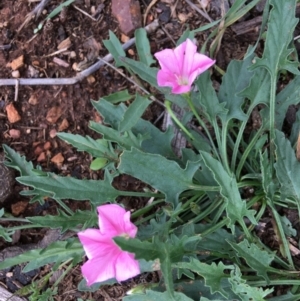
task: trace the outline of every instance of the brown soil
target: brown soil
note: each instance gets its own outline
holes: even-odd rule
[[[90,99],[96,100],[106,95],[126,88],[133,92],[135,88],[116,72],[105,66],[81,82],[68,86],[6,86],[0,86],[0,144],[5,143],[34,163],[41,165],[43,169],[80,178],[100,178],[102,173],[90,171],[89,166],[92,158],[86,153],[79,152],[54,136],[56,132],[64,131],[82,135],[98,136],[87,127],[91,120],[99,121],[100,117],[91,106]],[[117,22],[111,12],[111,0],[81,0],[74,2],[77,7],[90,14],[93,7],[97,7],[103,2],[104,7],[97,22],[71,6],[46,24],[35,37],[33,32],[39,23],[62,1],[51,0],[37,20],[31,19],[26,26],[18,32],[27,15],[36,7],[37,3],[24,0],[2,0],[0,5],[0,79],[12,78],[12,68],[17,59],[23,60],[22,66],[18,69],[21,78],[39,77],[44,78],[61,78],[73,77],[77,74],[72,68],[73,64],[83,61],[90,53],[86,43],[92,36],[98,44],[99,54],[103,58],[107,53],[102,41],[108,38],[109,29],[125,42]],[[174,47],[174,43],[188,26],[193,29],[208,23],[203,17],[183,0],[160,0],[153,5],[146,16],[146,24],[157,18],[160,25],[158,30],[150,35],[151,49],[152,53],[167,47]],[[81,278],[80,267],[76,267],[64,280],[59,287],[59,294],[53,298],[57,300],[76,300],[80,297],[84,300],[120,300],[127,290],[138,283],[158,281],[157,274],[146,274],[121,284],[105,287],[93,294],[78,292],[76,288]],[[217,59],[218,65],[224,70],[231,59],[242,57],[250,43],[254,44],[258,34],[254,32],[237,36],[229,28],[225,33]],[[19,191],[25,188],[16,183],[13,195],[3,203],[5,210],[19,217],[30,216],[38,214],[56,213],[56,204],[49,199],[44,207],[36,203],[30,205],[28,199],[19,195]],[[45,231],[22,231],[20,238],[15,238],[14,245],[25,245],[41,241]],[[140,189],[139,183],[123,175],[116,184],[121,189]],[[143,117],[153,122],[161,114],[162,109],[153,103]],[[219,17],[220,9],[218,1],[211,1],[211,6],[207,8],[209,16],[215,20]],[[49,56],[58,50],[58,44],[70,37],[71,45],[66,52]],[[21,274],[19,270],[12,270],[12,274],[0,275],[0,285],[14,291],[14,286],[8,287],[7,277],[11,277],[13,272]],[[84,209],[88,206],[86,202],[70,202],[72,209]],[[141,12],[145,13],[151,1],[140,0]],[[47,272],[48,266],[28,276],[37,278]],[[207,38],[208,32],[197,34],[199,45]],[[245,19],[251,19],[262,13],[255,8]],[[134,209],[137,205],[136,200],[127,199],[125,204]],[[134,59],[136,54],[135,46],[125,52]],[[64,61],[65,67],[53,61],[54,56]],[[7,107],[11,103],[15,109],[10,117]],[[0,249],[11,245],[0,240]],[[19,281],[15,280],[15,287],[23,286]],[[8,49],[1,50],[3,45],[9,45]],[[214,76],[218,81],[218,75]]]

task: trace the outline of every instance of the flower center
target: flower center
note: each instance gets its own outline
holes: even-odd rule
[[[180,75],[178,76],[179,75],[175,75],[177,82],[180,86],[184,86],[189,84],[188,79],[188,77]]]

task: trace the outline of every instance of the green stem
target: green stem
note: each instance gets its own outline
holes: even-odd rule
[[[10,231],[14,231],[26,229],[37,228],[44,228],[44,226],[37,225],[31,224],[29,225],[22,225],[9,228],[6,228]]]
[[[217,208],[224,201],[221,199],[215,202],[214,202],[202,212],[197,216],[189,221],[194,224],[202,220]]]
[[[201,236],[202,238],[210,234],[211,233],[212,233],[226,225],[231,220],[228,218],[226,218],[220,222],[212,227],[208,229],[202,233],[201,232]]]
[[[237,168],[236,173],[236,178],[239,179],[240,177],[241,172],[243,167],[244,167],[245,162],[249,154],[252,150],[256,143],[258,139],[261,135],[263,133],[264,129],[261,127],[254,136],[250,143],[248,145],[244,152],[240,161]]]
[[[228,174],[230,174],[232,173],[229,166],[227,152],[227,147],[228,149],[227,142],[227,135],[228,135],[227,131],[228,125],[228,121],[224,124],[222,124],[222,131],[221,148],[221,155],[223,162],[224,166],[226,169]]]
[[[277,280],[271,280],[268,282],[263,280],[257,281],[247,281],[247,284],[251,286],[255,286],[259,287],[264,286],[281,285],[289,285],[287,286],[296,285],[300,285],[300,280],[286,280],[281,279]],[[293,296],[293,299],[293,300],[297,300],[297,298],[294,298],[295,297],[299,296],[300,298],[300,295],[296,295],[298,296]]]
[[[246,237],[249,241],[252,241],[253,240],[248,228],[245,223],[243,219],[242,219],[238,221],[242,228]]]
[[[10,217],[8,218],[0,218],[0,222],[5,222],[9,221],[16,222],[23,222],[30,223],[30,221],[25,218],[18,218]]]
[[[146,198],[150,197],[163,198],[164,196],[164,194],[158,193],[141,192],[127,191],[120,191],[121,195],[124,196],[129,196],[142,197],[146,197]]]
[[[255,105],[251,104],[247,112],[247,117],[242,123],[239,128],[239,130],[238,134],[236,138],[236,142],[235,142],[233,151],[232,155],[231,164],[231,170],[235,170],[237,156],[239,148],[244,132],[244,130],[248,122],[251,113],[254,108],[254,106]]]
[[[74,213],[62,200],[58,199],[55,198],[55,201],[68,213],[72,216],[73,214],[74,216]]]
[[[142,208],[136,211],[131,214],[131,218],[137,218],[151,210],[152,208],[158,204],[163,203],[165,202],[164,198],[163,200],[158,200],[154,201],[150,204],[145,207]]]
[[[287,258],[288,261],[291,269],[295,270],[295,269],[292,257],[290,252],[289,245],[284,232],[281,221],[276,209],[270,204],[269,203],[270,209],[271,207],[273,217],[276,223],[277,228],[279,233],[278,233],[280,237],[279,238],[279,245],[280,245],[284,248],[280,248],[283,252],[283,257]],[[275,228],[275,232],[276,234],[276,230]]]
[[[270,121],[269,122],[270,126],[270,164],[272,168],[272,175],[274,172],[275,152],[275,108],[276,94],[276,90],[277,82],[275,77],[271,75],[271,80],[270,99],[270,115],[269,117]]]
[[[184,96],[192,112],[196,118],[201,127],[203,128],[208,138],[216,156],[218,157],[218,152],[216,148],[212,138],[207,128],[207,127],[203,121],[200,117],[195,108],[190,96],[190,94],[184,94]]]
[[[195,140],[195,138],[193,136],[185,127],[177,117],[174,113],[171,108],[171,102],[167,100],[166,99],[165,104],[168,113],[171,117],[172,119],[177,125],[191,140]]]

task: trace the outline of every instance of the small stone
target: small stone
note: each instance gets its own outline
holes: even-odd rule
[[[121,39],[122,43],[126,43],[130,38],[124,34],[122,32],[121,37]]]
[[[57,122],[57,121],[60,117],[62,114],[62,110],[59,106],[55,106],[51,108],[47,113],[46,119],[48,122],[53,124]]]
[[[133,49],[129,49],[128,52],[129,55],[134,56],[135,54],[134,50]]]
[[[20,214],[24,212],[28,204],[28,202],[26,201],[20,201],[16,203],[11,205],[12,214],[15,216],[19,216]]]
[[[44,147],[43,145],[44,150],[49,150],[51,148],[51,144],[48,140],[44,145]]]
[[[68,63],[65,61],[57,57],[54,57],[53,60],[54,63],[62,67],[67,68],[70,66],[69,63]]]
[[[68,120],[65,118],[64,118],[59,126],[58,131],[60,132],[66,130],[69,126]]]
[[[40,145],[36,147],[34,151],[34,154],[38,156],[39,155],[43,152],[43,149]]]
[[[40,154],[37,159],[37,162],[42,162],[46,161],[46,156],[45,152],[44,152],[40,153]]]
[[[67,38],[60,43],[57,47],[58,50],[64,49],[68,49],[71,45],[71,41],[69,37]]]
[[[36,96],[37,95],[32,94],[34,95],[31,95],[28,101],[29,104],[33,105],[37,105],[38,104],[38,100]]]
[[[33,66],[29,65],[27,71],[27,73],[28,77],[33,78],[38,78],[39,76],[39,70],[35,69]]]
[[[74,62],[72,65],[72,69],[75,71],[78,71],[78,63]]]
[[[58,153],[58,154],[51,158],[51,162],[57,165],[61,165],[64,161],[64,158],[61,153]]]
[[[17,70],[16,70],[12,72],[12,77],[15,78],[20,78],[20,72]]]
[[[71,57],[69,58],[76,58],[76,52],[75,51],[71,51],[69,56]]]
[[[185,23],[188,19],[188,15],[183,13],[178,13],[178,19],[179,19],[181,23]]]
[[[49,133],[50,138],[52,138],[56,137],[57,133],[56,129],[51,129]]]
[[[90,75],[87,77],[87,81],[89,84],[93,84],[96,80],[94,76]]]
[[[133,34],[134,30],[141,27],[142,25],[142,19],[139,1],[133,0],[112,0],[112,13],[116,18],[118,20],[120,29],[125,35],[129,36]]]
[[[6,108],[7,116],[10,123],[15,123],[21,120],[21,117],[18,112],[15,108],[13,104],[11,103],[6,106]]]
[[[19,56],[19,57],[15,59],[11,62],[7,64],[7,67],[9,67],[13,70],[17,70],[18,69],[24,65],[24,55],[23,55]]]
[[[9,132],[10,137],[14,139],[18,139],[20,136],[20,130],[14,129],[10,129]]]

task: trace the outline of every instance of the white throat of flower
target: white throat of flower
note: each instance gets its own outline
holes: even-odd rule
[[[185,86],[189,84],[188,77],[186,76],[180,75],[176,75],[175,73],[175,75],[178,85],[183,86]]]

